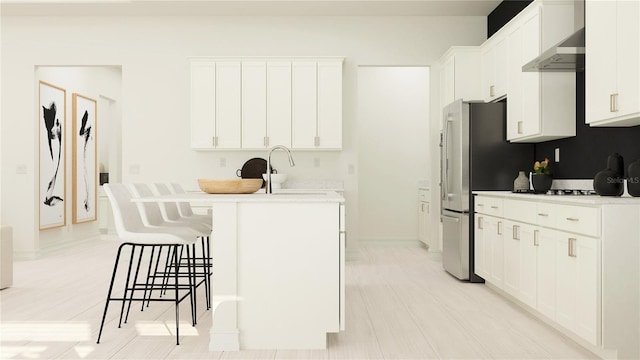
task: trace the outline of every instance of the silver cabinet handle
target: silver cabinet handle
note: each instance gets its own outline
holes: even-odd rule
[[[514,225],[513,228],[513,239],[517,240],[521,240],[520,239],[519,232],[520,234],[519,227],[520,229],[519,225]]]
[[[498,235],[502,235],[502,223],[500,220],[497,225],[497,233]]]
[[[479,217],[478,220],[478,229],[482,229],[480,230],[484,229],[483,224],[483,217]]]
[[[266,135],[263,139],[263,145],[266,147],[270,146],[269,145],[269,137],[267,136]]]
[[[618,110],[617,97],[618,99],[618,93],[613,93],[615,94],[610,94],[610,112],[617,112]]]
[[[539,246],[539,242],[538,237],[539,230],[534,230],[534,246]]]
[[[579,221],[579,218],[567,217],[566,220],[571,221]]]
[[[537,215],[539,216],[546,217],[549,215],[545,213],[538,213]]]
[[[484,207],[484,204],[480,203],[476,205],[479,207]]]
[[[318,136],[314,137],[314,145],[317,147],[321,146],[320,145],[320,138],[321,137]]]
[[[497,209],[500,207],[496,206],[491,206],[492,209]]]
[[[489,92],[491,97],[495,96],[495,91],[494,87],[495,89],[494,85],[492,85],[490,86],[490,90]]]
[[[217,136],[213,136],[212,141],[212,145],[215,147],[219,146],[218,145],[218,138]]]
[[[522,121],[518,121],[517,124],[517,132],[518,134],[522,134],[523,132],[523,123]]]
[[[569,238],[568,241],[568,256],[573,257],[577,257],[575,250],[575,244],[577,240],[576,238]]]

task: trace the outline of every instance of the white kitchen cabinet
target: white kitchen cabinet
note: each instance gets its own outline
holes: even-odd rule
[[[266,61],[243,61],[241,64],[242,71],[241,75],[242,79],[242,86],[241,91],[242,97],[241,108],[242,148],[252,148],[256,149],[266,147],[267,113],[267,65]]]
[[[549,4],[537,3],[528,7],[522,12],[511,26],[507,41],[508,46],[508,75],[507,140],[514,142],[538,142],[575,136],[575,73],[567,72],[522,72],[522,66],[536,57],[555,41],[571,34],[573,30],[571,22],[561,20],[573,17],[573,4]]]
[[[481,82],[483,98],[485,102],[491,102],[499,100],[503,98],[507,95],[507,65],[508,51],[506,38],[503,33],[496,33],[481,46]]]
[[[431,228],[430,224],[431,220],[430,191],[429,189],[419,189],[418,206],[419,206],[418,210],[419,240],[424,243],[430,252],[438,252],[442,250],[439,248],[437,240],[433,239],[431,235]]]
[[[489,278],[489,273],[487,269],[487,263],[486,254],[490,255],[488,251],[485,250],[486,245],[485,242],[485,216],[481,214],[475,214],[474,217],[474,264],[474,270],[475,274],[485,279]]]
[[[517,298],[519,297],[520,289],[521,266],[520,259],[520,234],[522,225],[520,223],[508,220],[504,220],[504,226],[507,232],[503,238],[504,254],[504,280],[503,285],[504,291]]]
[[[291,68],[291,61],[269,61],[267,65],[267,130],[265,143],[267,147],[278,145],[283,145],[291,148],[292,125],[291,108],[292,101]]]
[[[557,276],[556,297],[556,321],[561,325],[572,331],[595,346],[599,339],[599,305],[598,301],[599,291],[599,245],[597,239],[584,236],[579,236],[572,233],[558,232],[556,242],[556,258],[557,262],[556,271]]]
[[[294,62],[292,66],[292,147],[296,149],[313,149],[338,150],[342,148],[342,59],[337,60],[301,61]]]
[[[466,101],[482,100],[480,48],[476,46],[453,46],[440,58],[440,109],[458,99],[462,99]]]
[[[636,1],[614,0],[610,1],[596,0],[587,0],[585,6],[586,47],[585,92],[586,113],[585,120],[591,126],[631,126],[640,125],[640,46],[640,2]]]
[[[333,60],[331,61],[318,61],[317,74],[317,87],[318,91],[317,104],[317,135],[314,144],[317,149],[342,149],[342,60]]]
[[[294,149],[323,150],[340,150],[342,146],[342,58],[306,59],[218,58],[192,58],[191,66],[191,147],[198,150],[217,149],[242,149],[251,150],[262,149],[277,145],[283,145]]]
[[[537,277],[536,288],[536,300],[537,304],[536,309],[542,314],[550,319],[555,319],[556,315],[556,266],[556,239],[554,230],[542,228],[535,229],[535,238],[537,246],[536,273]]]
[[[485,242],[486,248],[491,254],[491,261],[486,264],[490,267],[490,282],[502,290],[504,287],[504,219],[487,217],[486,225],[488,230],[485,236]]]
[[[198,150],[218,149],[227,150],[241,149],[242,91],[241,62],[233,60],[218,61],[207,58],[195,58],[190,61],[191,99],[190,103],[191,137],[191,148]]]

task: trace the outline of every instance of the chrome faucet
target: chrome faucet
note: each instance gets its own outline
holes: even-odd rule
[[[277,145],[270,148],[268,152],[267,160],[266,177],[266,187],[265,185],[267,195],[272,193],[271,182],[271,155],[274,150],[280,149],[286,152],[288,156],[290,165],[292,167],[296,165],[293,159],[290,150],[286,147],[281,145]]]

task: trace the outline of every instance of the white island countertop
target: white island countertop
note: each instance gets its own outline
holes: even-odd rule
[[[249,194],[210,194],[202,192],[189,192],[180,194],[176,194],[157,196],[146,198],[137,198],[132,201],[139,202],[181,202],[204,203],[208,204],[215,203],[229,203],[252,202],[260,203],[265,202],[273,203],[284,202],[297,202],[301,203],[318,202],[336,202],[341,203],[345,202],[344,197],[334,191],[328,190],[275,190],[273,194],[266,194],[263,188],[257,192]]]
[[[559,203],[569,203],[591,205],[604,205],[608,204],[623,205],[640,205],[640,197],[632,197],[628,195],[617,197],[593,195],[553,195],[526,193],[516,193],[509,191],[473,191],[473,195],[479,195],[506,198],[537,201]]]

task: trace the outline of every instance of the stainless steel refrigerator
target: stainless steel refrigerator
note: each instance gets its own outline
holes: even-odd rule
[[[481,283],[484,279],[474,274],[473,209],[473,191],[490,190],[512,190],[514,180],[520,171],[526,171],[532,167],[535,157],[533,144],[512,144],[506,141],[506,102],[488,103],[471,103],[458,100],[443,108],[443,131],[441,137],[441,217],[443,228],[443,240],[442,259],[444,269],[458,279]]]

